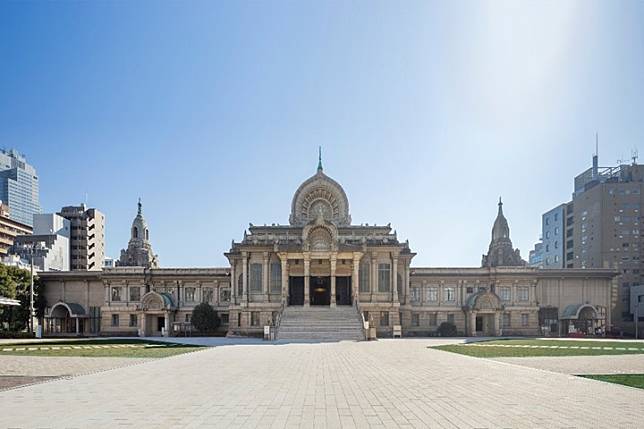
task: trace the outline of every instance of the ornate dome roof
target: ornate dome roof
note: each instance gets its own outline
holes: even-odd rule
[[[349,212],[349,206],[348,199],[341,185],[329,177],[324,174],[320,156],[318,167],[316,174],[305,181],[298,188],[293,197],[290,217],[289,220],[290,224],[296,226],[303,226],[315,220],[321,214],[324,220],[328,221],[337,226],[345,226],[350,224],[351,220]]]
[[[149,241],[149,233],[147,223],[142,213],[142,204],[139,198],[138,205],[138,209],[137,214],[132,223],[131,235],[131,239],[136,240],[145,241]]]

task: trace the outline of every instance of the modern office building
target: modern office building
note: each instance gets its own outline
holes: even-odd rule
[[[573,196],[574,212],[573,242],[574,246],[573,268],[612,268],[621,272],[616,311],[613,313],[615,326],[632,333],[633,329],[633,316],[631,303],[631,288],[644,284],[644,273],[642,265],[642,244],[643,233],[640,227],[642,219],[642,194],[644,190],[644,165],[637,164],[635,158],[632,164],[624,164],[611,167],[599,167],[596,155],[593,159],[593,166],[575,178],[575,191]]]
[[[221,329],[231,335],[261,336],[270,325],[279,339],[364,339],[364,321],[377,330],[379,336],[391,336],[398,332],[405,336],[435,335],[442,323],[452,324],[460,335],[477,336],[500,335],[566,335],[570,333],[600,335],[610,329],[615,271],[607,269],[541,270],[527,267],[512,244],[509,227],[500,202],[487,253],[482,259],[481,267],[459,268],[414,267],[411,262],[415,256],[407,241],[401,241],[390,225],[352,225],[347,195],[340,184],[324,173],[320,162],[316,173],[301,184],[293,195],[288,225],[250,226],[225,254],[230,265],[218,268],[157,268],[148,242],[149,234],[140,206],[132,226],[130,244],[120,259],[129,265],[98,271],[74,271],[67,273],[42,273],[48,307],[45,326],[47,335],[91,334],[96,335],[177,335],[189,324],[194,307],[203,301],[211,304],[222,319]]]
[[[14,243],[16,236],[21,235],[32,235],[32,227],[14,220],[10,216],[10,208],[2,202],[0,202],[0,258],[6,257],[10,248]]]
[[[105,216],[98,210],[94,208],[87,208],[84,203],[78,206],[71,206],[63,207],[59,215],[69,220],[71,229],[70,246],[71,270],[102,270],[105,257]]]
[[[534,244],[534,249],[529,251],[529,257],[528,266],[535,268],[543,268],[543,242],[539,242]]]
[[[39,271],[69,271],[70,267],[70,221],[56,214],[36,214],[33,221],[34,227],[32,235],[25,235],[17,236],[13,245],[10,251],[11,254],[18,255],[24,266],[30,264],[33,251],[33,258],[35,269]]]
[[[33,226],[33,215],[41,212],[39,197],[39,183],[38,176],[34,167],[27,163],[25,157],[14,149],[8,150],[0,149],[0,200],[10,207],[10,218],[16,221],[29,226]]]
[[[566,208],[567,204],[561,204],[542,215],[542,246],[543,269],[557,269],[564,268],[565,264],[565,228]]]

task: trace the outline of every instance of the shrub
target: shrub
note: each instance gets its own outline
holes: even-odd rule
[[[195,329],[203,333],[215,331],[219,327],[220,321],[214,308],[207,303],[201,303],[194,308],[191,319],[191,322]]]
[[[457,336],[457,331],[456,327],[453,323],[447,322],[442,322],[438,328],[438,332],[441,337],[452,337]]]

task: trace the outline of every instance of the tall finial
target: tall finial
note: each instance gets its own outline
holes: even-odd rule
[[[142,215],[142,206],[141,199],[139,196],[138,201],[138,215]]]
[[[319,146],[319,160],[317,169],[320,173],[323,169],[322,162],[321,150],[321,146]]]
[[[503,205],[501,195],[499,198],[498,209],[499,207],[499,214],[503,213],[502,212],[502,207]]]

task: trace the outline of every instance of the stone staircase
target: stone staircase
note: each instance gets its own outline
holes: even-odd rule
[[[339,306],[334,308],[323,306],[297,307],[291,306],[285,308],[282,314],[280,325],[277,334],[278,340],[313,341],[355,341],[364,340],[364,336],[361,317],[353,306]]]

